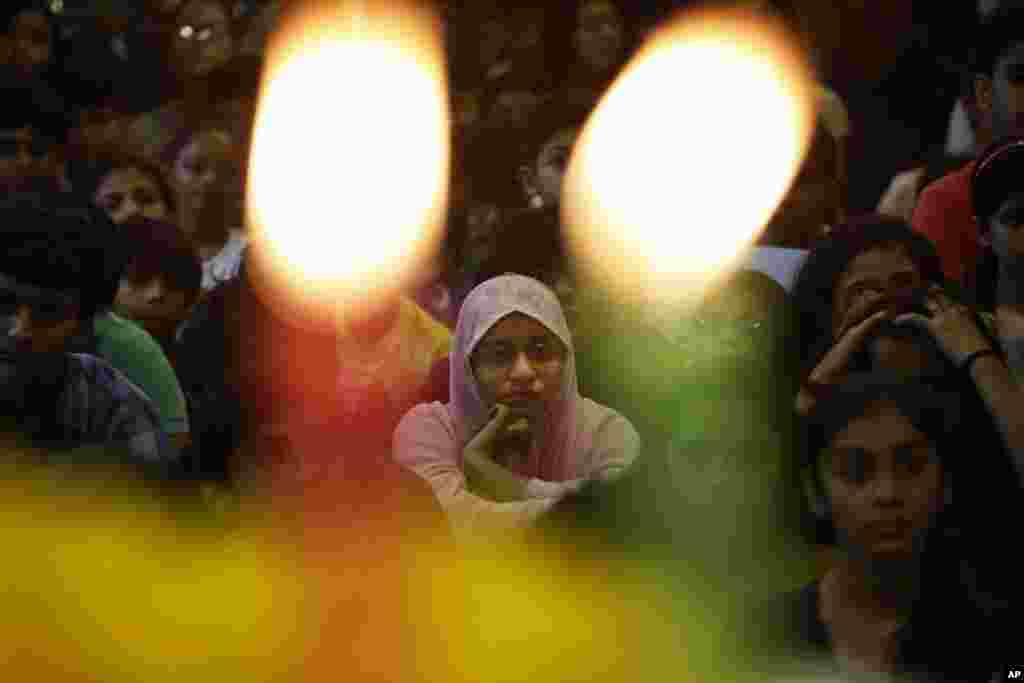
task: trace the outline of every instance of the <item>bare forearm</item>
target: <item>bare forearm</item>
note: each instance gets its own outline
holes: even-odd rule
[[[1024,405],[1024,393],[1011,375],[1009,370],[997,356],[986,356],[975,361],[971,369],[972,378],[1007,446],[1019,477],[1024,482]]]
[[[1006,304],[997,306],[996,319],[1000,343],[1006,354],[1012,376],[1019,382],[1024,376],[1024,307]]]
[[[486,457],[473,457],[467,461],[465,471],[468,488],[476,495],[498,502],[512,502],[528,500],[527,481],[500,464]]]

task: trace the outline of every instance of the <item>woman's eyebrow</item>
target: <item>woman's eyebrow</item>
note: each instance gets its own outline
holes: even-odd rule
[[[505,337],[480,343],[478,347],[492,347],[502,345],[509,345],[519,343],[526,343],[549,342],[554,339],[553,335],[527,335],[525,336],[519,336]]]

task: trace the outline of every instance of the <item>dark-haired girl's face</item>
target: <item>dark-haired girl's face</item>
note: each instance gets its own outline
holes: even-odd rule
[[[105,211],[114,223],[119,225],[133,219],[144,218],[155,220],[167,220],[170,212],[166,201],[162,194],[159,183],[143,170],[135,168],[119,168],[110,172],[99,185],[93,199],[96,204]]]
[[[890,401],[878,401],[865,414],[850,421],[832,440],[823,457],[823,474],[831,510],[831,517],[842,545],[867,559],[910,559],[919,551],[922,540],[943,507],[943,469],[932,440],[913,425]]]
[[[833,295],[833,336],[837,337],[844,330],[864,319],[887,301],[910,296],[924,284],[920,271],[903,247],[894,245],[872,248],[856,256],[838,278]]]

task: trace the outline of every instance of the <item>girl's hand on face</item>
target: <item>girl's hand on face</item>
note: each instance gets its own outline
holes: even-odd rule
[[[489,421],[465,447],[463,453],[463,467],[470,489],[496,501],[503,502],[522,500],[526,499],[526,481],[497,462],[499,441],[510,425],[516,421],[508,407],[503,404],[496,404],[490,415]]]
[[[511,412],[508,406],[499,403],[495,405],[489,416],[489,420],[465,447],[464,454],[467,458],[471,456],[475,459],[482,459],[494,461],[497,443],[510,422]]]
[[[811,374],[810,379],[818,383],[830,383],[836,381],[845,371],[853,355],[861,349],[866,339],[879,323],[890,315],[889,310],[880,310],[862,319],[847,317],[858,321],[849,325],[845,324],[838,340],[819,363]]]
[[[992,347],[991,343],[981,332],[967,307],[953,302],[936,286],[930,290],[925,304],[932,317],[927,317],[913,313],[902,315],[896,318],[893,322],[917,327],[929,333],[938,344],[948,359],[958,367],[974,352]]]

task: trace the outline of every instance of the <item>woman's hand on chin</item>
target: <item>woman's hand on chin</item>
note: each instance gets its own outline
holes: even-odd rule
[[[527,497],[526,487],[527,481],[498,462],[499,453],[505,452],[502,446],[505,435],[514,421],[517,432],[522,432],[522,425],[518,424],[519,420],[510,420],[511,413],[508,407],[498,403],[491,411],[488,422],[466,446],[463,453],[463,467],[469,488],[476,494],[500,502],[524,501]],[[526,427],[528,433],[529,423]]]

